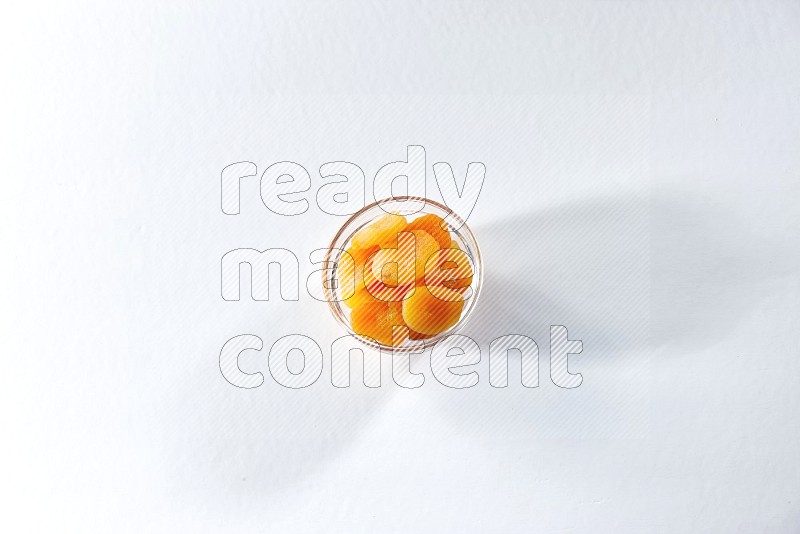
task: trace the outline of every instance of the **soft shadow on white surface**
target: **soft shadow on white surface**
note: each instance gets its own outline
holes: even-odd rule
[[[730,335],[763,299],[769,296],[771,282],[785,276],[796,275],[800,266],[800,250],[791,235],[783,239],[762,237],[733,210],[712,198],[698,198],[686,193],[682,195],[654,197],[651,202],[651,344],[655,348],[667,349],[671,355],[689,354],[712,345]]]
[[[477,310],[463,332],[481,344],[480,384],[469,392],[449,390],[435,383],[426,392],[437,399],[448,420],[482,440],[505,442],[510,438],[570,437],[645,437],[649,434],[650,400],[655,380],[650,362],[653,357],[670,358],[699,351],[721,340],[735,329],[743,317],[766,295],[769,280],[792,272],[798,255],[790,256],[783,244],[761,240],[730,211],[699,200],[659,195],[583,201],[476,229],[487,273]],[[540,386],[533,390],[520,385],[518,354],[510,354],[508,389],[495,389],[488,385],[488,344],[492,339],[511,333],[528,335],[537,342],[540,352]],[[549,325],[567,325],[571,339],[583,340],[583,352],[570,357],[570,371],[583,373],[584,384],[573,390],[558,389],[549,379]]]
[[[172,440],[168,448],[175,464],[176,486],[213,487],[223,494],[275,495],[310,484],[356,444],[362,433],[398,393],[429,397],[430,417],[442,416],[455,432],[508,455],[523,454],[543,439],[609,437],[640,438],[649,436],[653,382],[651,363],[654,355],[665,358],[699,350],[726,335],[765,294],[761,287],[771,278],[791,271],[792,261],[784,247],[758,239],[731,212],[674,196],[630,196],[618,199],[599,199],[570,204],[476,229],[487,272],[478,308],[462,333],[476,339],[482,350],[479,385],[468,390],[451,390],[438,383],[429,371],[429,353],[415,357],[413,367],[425,374],[425,383],[418,391],[401,391],[391,380],[388,358],[383,359],[383,386],[367,390],[360,381],[358,364],[351,375],[351,387],[344,391],[330,386],[329,348],[322,339],[340,335],[332,323],[318,332],[326,363],[318,384],[304,390],[288,391],[274,383],[267,373],[265,386],[249,391],[235,390],[218,376],[211,377],[210,390],[185,389],[180,402],[196,406],[191,422],[193,441]],[[489,385],[488,346],[492,339],[510,333],[526,334],[537,341],[540,351],[540,387],[528,390],[520,385],[518,356],[510,354],[509,387],[500,390]],[[584,352],[570,357],[570,371],[583,373],[585,383],[573,390],[558,389],[549,379],[549,325],[567,325],[571,338],[583,340]],[[266,352],[280,329],[265,334],[263,325],[280,324],[279,310],[265,316],[254,312],[250,324],[238,325],[242,331],[260,332],[266,344],[264,354],[242,355],[243,369],[266,371]],[[291,308],[293,314],[312,316],[328,313],[322,304],[303,298]],[[225,399],[228,422],[213,415],[213,399]],[[257,303],[239,303],[263,311]]]
[[[698,348],[708,345],[737,325],[738,319],[766,295],[759,289],[770,279],[792,273],[798,266],[798,251],[788,243],[769,242],[756,235],[731,211],[696,200],[682,200],[678,196],[597,200],[578,203],[477,229],[487,267],[481,302],[464,333],[481,339],[490,338],[501,329],[520,333],[541,331],[541,324],[586,324],[599,334],[594,346],[603,350],[639,348],[640,336],[633,325],[650,325],[649,345]]]

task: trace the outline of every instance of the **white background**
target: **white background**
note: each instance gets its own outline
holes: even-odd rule
[[[6,4],[2,18],[3,275],[2,472],[2,530],[69,532],[800,532],[799,388],[800,260],[800,5],[796,2],[275,2]],[[330,386],[329,346],[341,332],[323,304],[302,293],[300,302],[224,302],[220,297],[220,257],[232,248],[290,247],[301,260],[301,280],[312,272],[307,253],[326,244],[343,220],[320,212],[314,200],[322,162],[341,160],[357,163],[371,179],[382,164],[404,158],[409,143],[426,146],[430,197],[438,198],[430,165],[446,160],[461,177],[472,160],[486,164],[486,183],[469,223],[483,248],[487,275],[476,313],[466,330],[484,349],[476,388],[448,390],[433,379],[424,356],[413,363],[427,378],[418,391],[395,386],[387,359],[380,390],[363,388],[356,365],[349,390]],[[242,355],[242,368],[266,373],[263,387],[240,390],[223,380],[217,364],[223,342],[240,333],[260,336],[266,347],[289,333],[304,333],[319,342],[326,359],[321,380],[303,391],[284,390],[266,372],[266,351]],[[220,170],[242,159],[264,168],[283,159],[302,163],[312,175],[309,212],[291,219],[271,214],[260,201],[257,178],[243,181],[241,215],[220,212]],[[524,390],[512,370],[508,389],[488,385],[488,343],[506,333],[526,334],[538,341],[542,354],[540,387]],[[548,378],[550,324],[564,324],[585,349],[569,361],[585,382],[575,390],[558,389]]]

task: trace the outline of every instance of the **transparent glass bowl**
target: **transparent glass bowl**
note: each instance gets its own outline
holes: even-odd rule
[[[331,311],[338,322],[351,334],[364,344],[373,348],[400,352],[419,351],[434,345],[443,338],[460,330],[468,319],[475,307],[479,296],[483,278],[483,268],[481,255],[474,235],[462,218],[440,203],[420,197],[395,197],[368,205],[349,218],[342,226],[329,245],[323,266],[323,289]],[[387,213],[394,213],[406,216],[409,222],[426,214],[434,214],[446,220],[448,216],[462,225],[459,229],[449,228],[452,238],[472,260],[473,276],[470,288],[465,294],[464,306],[459,319],[452,327],[432,337],[418,340],[407,339],[404,343],[396,347],[384,345],[372,339],[357,334],[352,328],[350,321],[350,309],[341,301],[340,288],[334,287],[340,258],[343,251],[350,246],[353,235],[364,226]]]

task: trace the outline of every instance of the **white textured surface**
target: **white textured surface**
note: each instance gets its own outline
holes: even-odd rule
[[[800,4],[793,2],[363,2],[307,2],[302,5],[204,1],[179,4],[74,2],[6,7],[2,19],[2,114],[4,274],[3,278],[2,493],[4,531],[117,532],[763,532],[786,533],[800,530],[800,425],[796,413],[800,375],[800,256]],[[462,177],[469,161],[486,163],[487,180],[470,222],[486,255],[486,293],[467,330],[484,350],[477,387],[451,391],[438,384],[420,360],[427,382],[417,391],[394,385],[386,361],[380,390],[332,388],[327,358],[321,381],[304,391],[283,390],[268,377],[263,387],[245,392],[223,381],[217,361],[221,345],[236,334],[257,334],[267,347],[286,333],[305,333],[326,349],[339,332],[324,306],[302,294],[299,302],[223,302],[219,295],[220,257],[236,247],[290,247],[301,260],[301,281],[309,274],[308,252],[326,244],[342,220],[316,210],[290,220],[265,210],[255,180],[243,184],[240,216],[220,213],[219,171],[234,161],[253,160],[261,173],[272,162],[291,159],[307,167],[316,191],[322,162],[352,160],[371,178],[382,164],[402,158],[407,144],[425,145],[430,164],[447,160]],[[522,389],[511,373],[509,389],[488,386],[488,343],[505,332],[527,334],[538,341],[543,357],[539,389]],[[577,390],[560,390],[548,380],[549,324],[564,324],[585,349],[569,363],[585,380]],[[266,371],[266,357],[244,356],[241,366]]]

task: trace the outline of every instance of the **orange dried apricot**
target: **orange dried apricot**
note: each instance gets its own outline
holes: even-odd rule
[[[364,284],[368,292],[375,299],[386,302],[393,302],[402,301],[406,293],[409,289],[414,287],[414,281],[413,274],[407,267],[403,272],[403,285],[398,284],[397,271],[397,265],[386,262],[382,271],[374,267],[374,263],[379,254],[385,250],[381,250],[369,259],[364,268]],[[380,277],[382,274],[382,280],[378,279],[375,274],[377,272]],[[408,273],[411,273],[410,282]]]
[[[340,296],[345,297],[343,302],[349,307],[353,308],[359,303],[369,300],[371,296],[366,290],[364,280],[364,275],[365,265],[371,255],[379,250],[379,246],[375,246],[364,249],[359,249],[349,248],[340,256],[336,277],[340,290]]]
[[[438,289],[448,292],[445,300],[433,295],[426,286],[419,286],[414,291],[402,304],[402,316],[409,328],[419,333],[431,336],[438,334],[446,330],[458,322],[464,303],[462,296],[456,291],[445,288]]]
[[[427,339],[433,336],[429,335],[428,335],[417,332],[410,329],[409,330],[409,339],[414,340],[418,340]]]
[[[426,261],[439,250],[438,242],[427,232],[420,230],[413,231],[399,233],[397,240],[397,248],[385,248],[375,254],[372,266],[372,273],[376,279],[389,286],[407,285],[415,280],[424,279]]]
[[[378,302],[386,303],[384,301],[375,297],[364,285],[356,288],[356,289],[352,296],[343,301],[345,305],[352,309],[354,309],[367,303]]]
[[[387,213],[371,223],[358,230],[354,235],[352,239],[352,244],[354,248],[361,249],[366,249],[376,245],[382,247],[395,242],[397,234],[403,230],[407,224],[405,217],[395,214]]]
[[[408,231],[419,230],[423,230],[435,239],[439,244],[439,248],[449,248],[451,241],[451,237],[446,224],[443,219],[433,214],[426,214],[408,223],[406,228]]]
[[[346,250],[353,258],[356,264],[364,265],[371,255],[378,251],[380,247],[378,245],[374,245],[366,248],[360,249],[353,247]]]
[[[435,289],[441,286],[445,288],[458,290],[463,293],[472,283],[473,271],[469,256],[462,250],[455,248],[449,248],[438,251],[431,256],[426,264],[425,284],[429,287],[435,296],[440,296]]]
[[[388,303],[376,301],[366,303],[353,309],[351,316],[351,326],[356,333],[362,336],[368,337],[386,346],[399,346],[409,337],[409,331],[403,318],[402,309],[399,303]]]
[[[416,240],[415,257],[416,280],[423,280],[425,275],[425,266],[429,258],[437,252],[441,248],[438,242],[429,234],[422,230],[412,230]]]
[[[462,250],[442,218],[433,214],[426,214],[409,222],[402,215],[386,214],[358,230],[353,236],[350,247],[342,257],[336,274],[340,281],[339,295],[348,297],[343,303],[351,308],[350,323],[355,333],[387,346],[398,346],[410,340],[423,340],[444,332],[458,322],[464,307],[464,302],[474,274],[470,256]]]
[[[384,248],[376,253],[371,264],[371,275],[377,281],[391,287],[396,287],[400,285],[411,285],[416,278],[415,269],[415,236],[409,232],[401,232],[397,237],[396,247]]]

